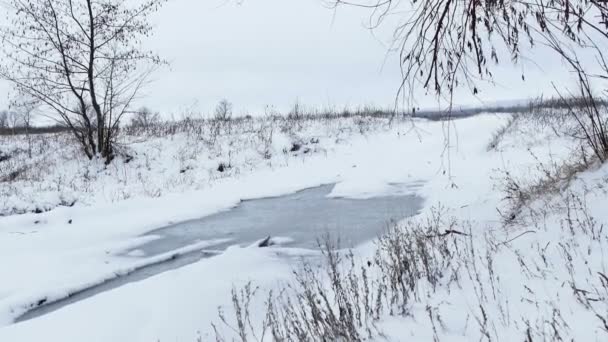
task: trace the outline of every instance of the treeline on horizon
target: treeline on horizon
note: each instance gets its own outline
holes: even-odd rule
[[[540,99],[532,100],[527,103],[508,105],[482,106],[467,108],[452,108],[452,110],[425,110],[413,109],[407,112],[396,112],[384,109],[368,107],[353,110],[347,109],[340,111],[333,111],[308,113],[296,116],[289,114],[283,116],[292,119],[333,118],[343,118],[359,116],[370,117],[393,117],[397,116],[415,118],[421,118],[431,120],[444,120],[465,118],[484,113],[499,113],[501,114],[531,112],[538,108],[551,109],[564,109],[576,107],[583,107],[588,99],[580,98],[551,98],[549,99]],[[53,133],[60,133],[69,131],[68,127],[62,124],[29,126],[21,124],[11,126],[7,120],[0,120],[0,135],[46,134]],[[251,115],[231,118],[233,120],[253,119]],[[600,100],[599,106],[608,106],[608,101],[604,100]],[[0,115],[8,116],[9,111],[1,111]]]

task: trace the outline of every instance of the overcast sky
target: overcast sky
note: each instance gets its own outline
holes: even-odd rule
[[[394,55],[387,55],[387,47],[383,42],[389,42],[390,27],[372,33],[365,27],[369,13],[365,10],[342,7],[335,11],[326,8],[321,0],[243,0],[241,5],[233,1],[204,0],[170,0],[153,19],[156,25],[155,36],[146,44],[170,62],[171,66],[156,73],[153,82],[147,89],[142,104],[169,116],[191,110],[209,113],[223,97],[233,102],[236,114],[259,113],[268,105],[285,112],[296,100],[307,106],[341,108],[345,106],[367,105],[392,106],[400,80],[398,65]],[[527,98],[552,92],[550,80],[569,82],[568,76],[560,62],[542,57],[540,67],[532,64],[505,67],[497,73],[499,83],[494,87],[485,87],[479,96],[482,100],[473,98],[467,92],[458,94],[455,101],[460,104],[472,105]],[[422,108],[436,107],[437,100],[418,91],[416,100]],[[0,108],[6,107],[9,87],[4,83],[0,83]],[[522,67],[527,71],[526,82],[521,81]]]

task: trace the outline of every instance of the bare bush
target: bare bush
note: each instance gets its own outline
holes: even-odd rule
[[[160,113],[156,112],[152,112],[148,107],[142,107],[134,113],[131,122],[131,126],[142,127],[146,128],[160,123],[161,120]]]
[[[396,307],[401,314],[407,314],[411,304],[419,300],[420,292],[419,287],[422,282],[435,290],[443,279],[450,276],[447,271],[451,269],[456,261],[456,252],[459,248],[453,248],[458,242],[458,238],[468,234],[457,228],[456,220],[446,221],[445,212],[440,208],[433,211],[426,221],[391,226],[386,234],[379,238],[375,261],[388,291],[387,295],[391,308]]]
[[[516,177],[510,171],[502,170],[502,175],[499,186],[504,196],[503,200],[507,201],[507,207],[505,211],[501,213],[504,223],[509,224],[514,223],[516,219],[521,219],[520,215],[524,208],[529,208],[530,204],[537,200],[553,195],[559,194],[563,189],[568,187],[571,182],[579,173],[588,169],[590,164],[590,160],[583,149],[579,152],[573,153],[570,158],[560,162],[552,160],[545,163],[541,162],[532,152],[530,152],[536,161],[535,168],[536,176],[528,174],[524,177]]]
[[[287,116],[289,120],[290,119],[299,120],[303,118],[305,114],[304,110],[299,100],[296,100],[293,105]]]
[[[251,311],[251,303],[259,289],[253,287],[252,283],[250,281],[240,290],[233,288],[231,292],[232,296],[232,301],[234,312],[234,320],[236,323],[235,327],[231,324],[232,320],[226,316],[222,308],[218,308],[218,314],[222,323],[236,334],[241,342],[246,342],[251,340],[256,341],[263,341],[265,335],[266,325],[263,321],[262,326],[262,331],[259,339],[252,322]],[[212,326],[215,332],[217,342],[226,341],[225,339],[219,331],[216,325],[212,323]]]
[[[499,145],[503,138],[512,128],[516,123],[519,118],[519,114],[515,114],[510,116],[506,123],[493,133],[492,137],[487,147],[487,151],[498,150]]]

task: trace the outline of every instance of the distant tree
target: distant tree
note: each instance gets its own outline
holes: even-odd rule
[[[113,157],[113,147],[120,122],[124,115],[130,112],[133,101],[137,96],[152,70],[163,62],[157,55],[141,49],[141,39],[153,33],[149,18],[167,0],[7,0],[10,9],[9,24],[3,26],[0,31],[3,55],[0,59],[0,77],[12,83],[21,98],[35,99],[57,118],[70,128],[88,158],[102,157],[109,163]]]
[[[131,122],[132,126],[144,127],[148,127],[159,122],[160,122],[160,114],[157,112],[152,112],[148,107],[142,107],[134,113]]]
[[[21,100],[19,102],[20,106],[18,108],[14,108],[13,112],[18,125],[22,128],[25,134],[28,145],[28,149],[27,150],[29,158],[32,158],[32,151],[33,143],[31,134],[32,122],[36,108],[39,106],[36,100]]]
[[[8,128],[12,129],[12,134],[15,135],[18,127],[19,127],[22,122],[21,117],[18,113],[11,109],[8,113],[7,117],[8,123]]]
[[[6,110],[0,111],[0,129],[9,127],[8,126],[8,112]]]
[[[227,121],[231,119],[232,115],[233,106],[231,102],[230,102],[226,99],[224,99],[220,101],[216,107],[215,111],[214,116],[215,119],[221,121]]]

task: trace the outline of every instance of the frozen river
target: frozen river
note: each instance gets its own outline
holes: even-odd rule
[[[342,247],[352,247],[375,238],[385,230],[390,221],[414,215],[421,209],[424,200],[414,193],[421,183],[391,185],[396,188],[387,195],[361,199],[338,198],[328,196],[335,185],[325,185],[283,196],[243,201],[237,206],[231,209],[198,219],[175,224],[152,231],[145,235],[155,239],[133,249],[124,252],[123,256],[140,259],[162,255],[199,242],[212,241],[204,249],[177,255],[170,260],[143,267],[135,271],[102,284],[76,293],[66,299],[40,306],[19,317],[17,321],[28,320],[56,310],[62,307],[131,282],[140,281],[160,273],[180,267],[217,254],[230,245],[252,245],[268,237],[285,247],[316,248],[318,239],[329,234],[333,238],[339,238]]]

